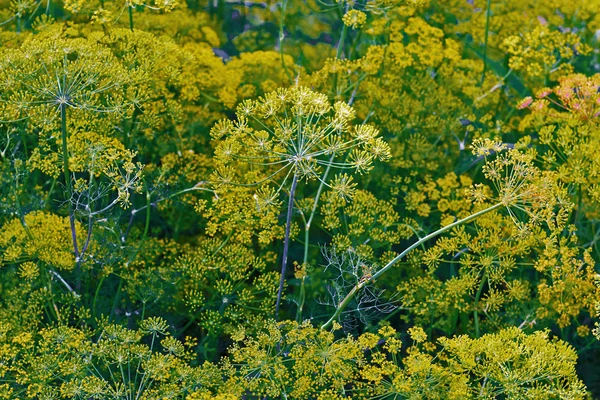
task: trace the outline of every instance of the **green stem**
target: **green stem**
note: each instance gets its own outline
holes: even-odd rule
[[[591,349],[600,347],[600,342],[594,338],[592,338],[585,346],[577,350],[577,353],[580,354],[584,354],[588,349],[593,348]]]
[[[233,235],[233,232],[235,231],[231,231],[226,237],[216,250],[211,254],[211,257],[213,257],[220,252],[223,248],[228,242]],[[206,259],[203,259],[203,263],[205,260]]]
[[[482,75],[480,84],[483,85],[484,80],[487,67],[487,53],[489,33],[489,22],[491,14],[491,0],[487,0],[486,15],[485,35],[484,42],[484,48],[483,61],[484,63]]]
[[[50,311],[50,317],[54,317],[58,323],[60,320],[60,314],[57,306],[55,302],[55,298],[54,293],[52,289],[52,280],[51,275],[49,271],[44,271],[44,275],[47,280],[47,284],[48,294],[46,298],[49,300],[45,303],[45,307],[47,306]]]
[[[51,196],[55,186],[57,180],[55,177],[52,181],[51,187],[50,188],[46,197],[45,204],[45,208],[48,209],[49,209],[50,199],[51,201]]]
[[[306,277],[306,271],[304,271],[304,274],[301,279],[300,292],[300,298],[298,307],[296,315],[296,320],[297,322],[301,322],[306,296],[306,287],[305,283]],[[306,268],[306,266],[303,267]]]
[[[339,41],[337,46],[336,53],[336,59],[340,59],[340,58],[344,44],[345,37],[347,32],[347,28],[345,24],[343,24],[343,26]]]
[[[583,192],[582,185],[580,184],[577,189],[577,206],[576,210],[574,214],[574,220],[573,222],[576,226],[582,213],[583,199]]]
[[[284,50],[283,46],[285,37],[284,28],[284,18],[287,4],[287,0],[285,0],[280,3],[281,11],[281,15],[279,21],[279,50],[281,63],[284,70],[291,84],[293,83],[293,78],[289,71],[288,67],[285,63]]]
[[[204,310],[204,308],[200,310],[200,312],[192,316],[188,322],[177,332],[176,332],[174,336],[177,337],[181,336],[197,319]]]
[[[480,338],[479,319],[478,309],[479,301],[480,300],[487,278],[487,274],[485,270],[484,272],[475,298],[474,305],[474,316],[475,334],[476,338]]]
[[[352,60],[356,55],[357,51],[357,47],[356,43],[360,43],[362,36],[362,30],[359,30],[358,33],[352,43],[351,48],[349,52],[349,56],[348,58]]]
[[[335,154],[331,154],[330,161],[320,182],[311,211],[311,213],[305,224],[304,250],[303,263],[304,268],[308,262],[308,255],[310,236],[310,228],[317,209],[319,200],[323,189],[325,185],[324,184],[331,169],[332,162]],[[303,276],[301,281],[300,296],[299,306],[297,311],[296,320],[300,322],[303,312],[303,308],[305,301],[305,282],[306,276]]]
[[[135,214],[136,213],[150,207],[151,206],[163,201],[168,200],[181,194],[184,194],[189,192],[198,191],[206,191],[210,192],[215,193],[215,191],[211,189],[200,187],[200,185],[205,182],[201,182],[190,188],[185,189],[181,190],[163,198],[157,200],[153,203],[149,203],[146,205],[134,210]]]
[[[130,4],[128,7],[129,21],[130,28],[133,33],[134,28],[133,19],[133,8]]]
[[[15,201],[17,208],[21,224],[26,233],[30,241],[35,241],[35,240],[25,220],[25,215],[20,203],[19,196],[19,189],[18,191],[20,185],[19,180],[19,172],[20,171],[16,170],[15,177],[15,186],[14,191]]]
[[[114,319],[114,315],[116,311],[116,307],[117,307],[123,283],[123,278],[119,276],[119,284],[116,291],[115,296],[113,303],[113,304],[109,318],[109,322],[110,321]]]
[[[284,246],[283,250],[282,259],[281,274],[276,303],[275,315],[275,319],[278,320],[279,311],[283,288],[285,281],[285,276],[287,264],[287,260],[289,248],[291,225],[294,197],[298,181],[298,177],[295,173],[290,190],[288,204],[284,242]]]
[[[76,260],[76,275],[79,276],[79,253],[75,225],[75,218],[73,206],[71,202],[72,190],[72,184],[69,169],[69,159],[67,143],[67,103],[60,103],[61,123],[62,148],[63,156],[63,165],[65,184],[67,191],[67,199],[69,218],[71,232],[75,258]]]
[[[323,189],[325,185],[324,184],[331,169],[332,162],[335,155],[333,153],[329,161],[330,161],[321,180],[320,179],[320,184],[316,194],[310,216],[305,225],[305,237],[304,254],[303,263],[307,263],[308,259],[308,253],[310,230],[312,222],[314,218],[320,197]]]
[[[79,263],[83,262],[84,255],[88,248],[91,242],[94,221],[93,216],[94,215],[93,208],[93,201],[86,206],[86,211],[89,213],[88,218],[88,228],[87,237],[80,251],[80,258]],[[90,171],[90,176],[88,186],[88,199],[92,197],[91,195],[94,182],[94,173]]]
[[[150,221],[151,217],[151,209],[150,205],[151,203],[151,195],[147,188],[146,190],[146,198],[147,204],[144,208],[146,209],[146,214],[144,231],[141,239],[135,251],[129,259],[128,262],[133,261],[139,252],[147,237],[149,230]]]
[[[106,278],[106,276],[103,276],[100,280],[96,289],[94,297],[92,304],[92,311],[91,309],[92,315],[92,319],[95,320],[96,316],[96,305],[100,290]]]
[[[327,329],[339,316],[349,304],[360,289],[378,278],[386,272],[411,251],[425,242],[455,227],[468,222],[496,209],[503,207],[503,203],[498,203],[484,209],[444,227],[426,236],[414,243],[389,262],[381,269],[371,276],[363,279],[355,286],[351,290],[337,307],[334,313],[328,321],[320,327],[322,329]]]

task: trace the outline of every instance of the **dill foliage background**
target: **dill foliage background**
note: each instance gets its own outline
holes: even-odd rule
[[[226,0],[0,0],[0,398],[5,399],[498,399],[600,399],[600,280],[596,263],[600,258],[600,1],[546,0]]]

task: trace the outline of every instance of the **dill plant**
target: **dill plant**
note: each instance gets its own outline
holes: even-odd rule
[[[3,120],[7,123],[14,123],[30,127],[39,137],[39,142],[45,144],[50,151],[55,151],[62,160],[62,165],[58,168],[40,152],[40,148],[34,150],[31,165],[56,178],[58,172],[62,170],[65,195],[71,228],[73,250],[78,271],[90,244],[94,217],[104,213],[118,203],[127,204],[131,191],[140,191],[141,165],[133,163],[134,153],[124,150],[118,141],[103,140],[101,136],[87,135],[81,131],[97,128],[97,123],[111,123],[113,115],[122,115],[128,113],[123,86],[131,83],[109,49],[89,40],[57,38],[50,43],[32,40],[21,48],[4,52],[2,61],[3,103]],[[88,236],[84,241],[78,240],[75,225],[77,208],[82,210],[88,218]],[[113,190],[118,192],[116,199],[94,210],[94,204],[104,201],[108,193]],[[83,181],[75,175],[79,172],[89,173],[88,181]],[[94,182],[101,174],[109,181],[108,185]],[[59,130],[61,137],[57,137],[55,129]],[[53,143],[59,148],[51,149]],[[99,121],[93,121],[100,115]],[[69,163],[80,163],[73,166]]]
[[[598,332],[597,321],[598,198],[597,167],[598,79],[595,75],[598,11],[596,2],[386,0],[319,2],[42,1],[0,1],[0,398],[167,398],[191,400],[249,398],[440,398],[584,398],[597,394]],[[283,295],[289,291],[298,307],[284,308]],[[361,317],[352,325],[345,316],[355,312]]]
[[[310,213],[303,217],[305,236],[304,262],[307,263],[310,229],[323,188],[329,188],[342,198],[351,199],[356,186],[351,175],[339,173],[332,179],[329,171],[350,171],[362,174],[370,171],[374,160],[386,161],[390,156],[388,145],[378,136],[378,132],[371,124],[352,125],[355,115],[353,109],[345,103],[337,102],[332,106],[325,95],[316,93],[304,87],[297,86],[272,92],[255,101],[249,100],[242,102],[237,109],[237,121],[224,120],[217,123],[210,132],[214,140],[220,140],[215,151],[218,164],[214,179],[216,185],[255,185],[260,186],[254,195],[257,207],[262,208],[277,204],[280,193],[287,188],[288,200],[281,268],[281,278],[277,297],[275,315],[278,315],[285,280],[293,210],[298,182],[318,181],[318,187]]]

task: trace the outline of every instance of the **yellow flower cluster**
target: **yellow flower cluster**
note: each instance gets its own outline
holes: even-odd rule
[[[413,236],[413,232],[410,227],[411,220],[407,218],[402,219],[390,202],[379,200],[370,192],[358,189],[353,196],[351,203],[340,197],[333,191],[328,192],[324,197],[321,209],[323,228],[333,236],[333,246],[342,251],[351,248],[356,250],[360,256],[369,259],[373,257],[373,249],[387,248]]]
[[[345,25],[354,29],[360,28],[365,23],[367,18],[365,13],[359,10],[350,10],[344,15],[342,19]]]
[[[533,78],[543,77],[548,75],[559,76],[572,73],[573,65],[563,62],[571,60],[576,55],[587,55],[591,50],[588,46],[581,44],[581,38],[573,33],[563,33],[559,31],[551,31],[547,26],[540,26],[522,36],[511,36],[503,40],[501,48],[509,54],[509,67],[515,71],[522,71]]]
[[[520,124],[521,131],[530,134],[536,131],[541,150],[539,156],[545,168],[556,171],[558,181],[568,186],[577,193],[575,199],[579,212],[589,213],[590,217],[597,215],[596,205],[600,202],[600,184],[598,177],[600,166],[596,153],[598,142],[598,119],[600,108],[598,88],[600,87],[600,74],[589,77],[580,74],[563,76],[556,87],[539,89],[534,99],[530,97],[524,99],[520,108],[527,108],[531,111]]]
[[[413,398],[415,394],[432,399],[464,399],[479,398],[481,393],[493,397],[504,395],[540,399],[556,396],[567,396],[578,399],[584,399],[586,389],[576,376],[574,365],[576,355],[572,348],[563,342],[550,340],[544,331],[528,336],[516,328],[508,329],[477,339],[471,339],[465,336],[439,339],[439,346],[427,340],[427,336],[421,328],[415,327],[408,331],[415,344],[408,347],[405,355],[399,352],[402,345],[395,330],[385,325],[375,333],[365,333],[354,339],[348,337],[336,340],[331,332],[318,331],[309,324],[283,322],[277,325],[271,323],[255,338],[232,346],[232,366],[237,365],[242,378],[230,377],[227,393],[238,393],[245,388],[254,396],[287,397],[302,399],[315,398],[316,394],[328,391],[328,398],[367,398],[393,396]]]
[[[40,262],[44,265],[69,271],[75,267],[75,260],[68,219],[57,215],[40,211],[36,211],[25,215],[22,220],[18,218],[13,219],[2,225],[0,237],[0,247],[2,251],[2,264],[18,264],[29,261]],[[79,235],[83,233],[82,227],[78,224],[76,228]],[[31,268],[29,263],[22,268]]]
[[[230,236],[222,240],[210,239],[198,244],[193,251],[185,252],[175,259],[172,266],[173,273],[180,276],[176,285],[177,291],[183,295],[183,300],[192,315],[199,316],[202,325],[212,336],[222,332],[233,334],[239,326],[246,326],[249,332],[255,331],[255,324],[272,314],[274,305],[272,301],[279,277],[275,272],[268,270],[267,263],[272,261],[272,255],[268,254],[258,258],[252,251],[251,247],[241,244]]]

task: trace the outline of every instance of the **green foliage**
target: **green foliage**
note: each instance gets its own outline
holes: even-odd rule
[[[0,399],[332,399],[336,398],[395,399],[580,399],[600,397],[600,289],[597,264],[600,259],[600,83],[598,47],[599,2],[511,0],[222,1],[0,0]]]

